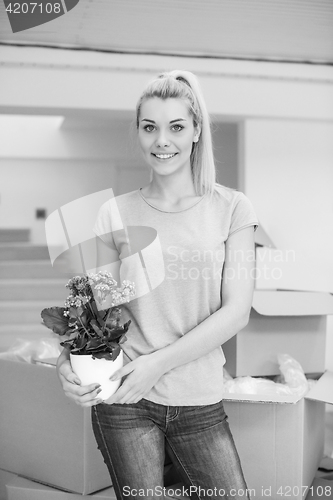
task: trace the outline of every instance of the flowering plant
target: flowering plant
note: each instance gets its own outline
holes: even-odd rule
[[[126,333],[131,322],[130,320],[122,325],[120,324],[121,310],[118,306],[130,300],[135,294],[134,284],[128,281],[122,281],[122,288],[117,288],[117,283],[109,272],[101,271],[96,274],[89,273],[83,276],[77,276],[70,279],[65,286],[70,289],[70,294],[65,301],[65,307],[53,307],[43,309],[41,313],[43,324],[57,334],[62,335],[69,335],[68,339],[59,344],[68,347],[72,354],[79,355],[90,354],[95,358],[103,358],[115,361],[120,351],[120,344],[126,340]],[[108,308],[98,309],[96,301],[101,305],[107,303]]]

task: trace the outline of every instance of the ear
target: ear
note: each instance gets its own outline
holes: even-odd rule
[[[197,125],[195,128],[195,132],[193,140],[194,143],[197,143],[199,140],[201,132],[201,128],[200,125]]]

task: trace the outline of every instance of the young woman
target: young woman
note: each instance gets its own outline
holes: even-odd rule
[[[165,449],[193,498],[248,498],[247,488],[222,402],[224,357],[221,346],[247,324],[253,295],[254,233],[258,223],[251,203],[241,192],[216,184],[209,118],[196,77],[188,71],[173,71],[162,75],[148,85],[137,104],[138,139],[145,159],[151,170],[151,182],[144,187],[116,198],[117,208],[124,230],[115,230],[111,205],[106,202],[101,208],[95,225],[100,263],[117,254],[121,259],[131,254],[125,227],[146,226],[155,229],[163,256],[164,278],[162,282],[126,305],[125,312],[133,320],[123,347],[126,363],[114,378],[124,378],[118,391],[105,403],[97,399],[99,389],[95,385],[83,387],[71,369],[66,349],[58,360],[58,373],[66,394],[82,406],[92,406],[92,419],[95,436],[109,470],[117,498],[161,498]]]

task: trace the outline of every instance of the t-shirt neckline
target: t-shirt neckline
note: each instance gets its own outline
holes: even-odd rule
[[[199,204],[206,196],[206,193],[197,201],[192,205],[191,206],[184,209],[172,211],[164,210],[157,207],[149,202],[148,201],[144,196],[142,193],[142,188],[138,188],[138,193],[143,201],[149,206],[154,209],[160,212],[165,213],[181,213],[189,210],[193,208]]]

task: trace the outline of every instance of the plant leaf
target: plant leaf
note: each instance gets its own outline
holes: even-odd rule
[[[117,346],[112,352],[112,361],[116,361],[115,360],[118,356],[120,352],[120,348],[118,344]]]
[[[85,336],[82,335],[77,338],[76,337],[75,344],[76,348],[78,348],[80,350],[86,347],[89,341],[88,340]]]
[[[101,338],[92,338],[94,339],[89,339],[86,346],[85,347],[86,350],[89,351],[102,348],[105,348],[105,345]]]
[[[70,307],[69,310],[69,316],[72,318],[77,318],[81,317],[81,316],[83,312],[83,308],[81,307],[75,308],[77,307]]]
[[[41,315],[44,324],[55,333],[61,335],[65,335],[68,330],[70,330],[69,319],[64,316],[65,308],[63,307],[53,307],[47,308],[42,310]]]
[[[100,336],[98,337],[103,337],[103,333],[101,329],[99,327],[97,321],[93,319],[93,320],[90,321],[90,325],[91,325],[95,332],[96,333]]]

